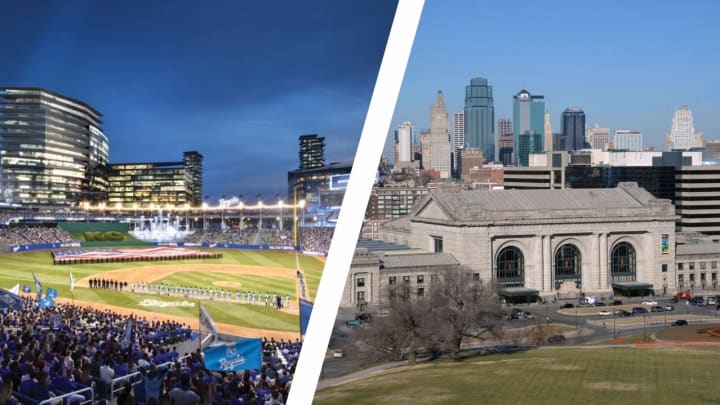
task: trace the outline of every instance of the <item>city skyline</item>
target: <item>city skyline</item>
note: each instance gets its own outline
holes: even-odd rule
[[[395,2],[378,2],[372,8],[364,4],[341,4],[318,0],[315,7],[288,2],[278,9],[258,4],[243,5],[227,2],[210,9],[192,2],[173,3],[173,7],[138,3],[122,4],[83,2],[29,2],[5,6],[0,31],[6,39],[24,37],[23,41],[5,41],[4,63],[0,65],[0,85],[39,87],[85,102],[103,114],[103,129],[110,142],[110,162],[174,161],[183,151],[196,150],[205,155],[204,193],[214,202],[223,195],[263,196],[264,200],[286,192],[288,170],[298,169],[298,136],[314,132],[327,138],[327,162],[352,160],[355,151],[396,6]]]
[[[411,121],[419,131],[428,127],[429,122],[423,113],[432,102],[434,93],[442,89],[449,111],[462,110],[466,84],[474,77],[484,77],[493,85],[495,118],[512,117],[512,96],[524,88],[545,96],[546,108],[551,114],[553,127],[560,128],[562,111],[569,107],[580,107],[586,114],[587,127],[597,123],[603,128],[640,130],[645,136],[644,146],[663,150],[665,134],[670,130],[674,110],[687,103],[693,111],[696,130],[704,133],[707,140],[720,138],[720,123],[713,120],[714,94],[720,87],[720,80],[710,74],[720,67],[720,60],[710,39],[720,35],[720,28],[713,23],[713,17],[720,12],[720,6],[710,2],[694,2],[692,7],[682,7],[669,2],[662,6],[647,1],[631,3],[572,4],[556,1],[540,4],[529,3],[519,8],[510,3],[477,4],[461,1],[449,9],[436,0],[427,0],[392,122]],[[533,30],[533,35],[508,25],[508,20],[530,24],[534,21],[545,21],[543,30]],[[479,13],[483,15],[483,24],[476,24],[474,20]],[[668,30],[668,26],[683,26],[684,30]],[[571,56],[573,63],[559,63]],[[487,38],[481,42],[469,42],[477,38]]]

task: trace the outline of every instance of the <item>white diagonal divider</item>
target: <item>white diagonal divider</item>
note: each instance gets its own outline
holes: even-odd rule
[[[288,400],[289,405],[308,404],[312,402],[346,281],[380,158],[385,142],[425,0],[400,0],[398,4],[364,125],[361,135],[337,224],[314,304],[313,310],[293,380]]]

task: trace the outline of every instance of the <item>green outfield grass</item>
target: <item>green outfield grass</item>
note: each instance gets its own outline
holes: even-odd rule
[[[512,354],[503,354],[475,357],[459,363],[448,361],[420,364],[412,368],[402,367],[321,391],[316,394],[313,404],[375,404],[379,403],[398,404],[643,404],[717,404],[720,400],[720,391],[717,387],[717,365],[720,360],[720,348],[711,347],[641,348],[616,347],[612,348],[598,348],[533,350]]]
[[[58,265],[53,265],[50,251],[40,251],[25,253],[0,255],[0,287],[10,288],[16,284],[29,285],[34,289],[33,272],[42,283],[43,288],[52,287],[58,290],[60,297],[70,298],[69,285],[69,273],[72,272],[76,280],[91,276],[101,277],[102,272],[132,267],[146,266],[194,264],[232,264],[288,268],[294,270],[296,267],[295,256],[285,251],[251,251],[222,249],[217,251],[222,253],[224,257],[217,259],[173,261],[169,262],[146,262]],[[298,317],[261,306],[216,303],[208,301],[203,301],[215,321],[248,327],[269,329],[281,331],[298,331]],[[291,278],[275,277],[263,277],[260,271],[257,275],[241,275],[234,277],[228,274],[204,272],[186,272],[174,274],[159,281],[179,285],[211,286],[214,281],[233,281],[241,283],[243,289],[289,295],[296,301],[295,280]],[[152,308],[137,306],[139,302],[146,298],[168,301],[183,301],[179,298],[132,294],[128,292],[115,292],[77,287],[74,294],[75,299],[146,310],[172,315],[197,317],[197,308],[178,307]],[[314,296],[324,264],[313,257],[300,256],[300,267],[304,270],[310,293]]]

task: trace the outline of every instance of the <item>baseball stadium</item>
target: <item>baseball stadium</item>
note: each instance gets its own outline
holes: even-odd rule
[[[307,309],[317,290],[333,228],[304,225],[296,207],[279,205],[280,212],[223,209],[204,206],[196,211],[95,211],[89,210],[47,215],[14,209],[2,213],[0,232],[0,280],[3,327],[0,342],[3,353],[3,392],[25,403],[98,403],[103,400],[118,404],[133,396],[135,403],[148,403],[154,394],[148,375],[163,376],[163,393],[186,384],[181,379],[192,378],[193,391],[200,394],[202,403],[234,402],[287,394],[301,345],[301,307]],[[219,345],[229,353],[236,341],[238,353],[245,341],[258,351],[258,363],[252,367],[254,353],[234,356],[235,361],[248,359],[247,367],[227,368],[227,353],[219,370],[237,370],[226,373],[208,366],[210,349]],[[237,391],[243,378],[252,380],[254,389]],[[33,375],[33,385],[24,385],[24,375]],[[289,219],[283,216],[282,208],[294,213]],[[38,369],[37,361],[45,361],[45,366]],[[45,390],[54,393],[46,398]]]

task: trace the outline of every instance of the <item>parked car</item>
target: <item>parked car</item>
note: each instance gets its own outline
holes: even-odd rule
[[[344,354],[343,351],[338,349],[333,351],[333,357],[336,358],[343,358]]]
[[[357,320],[349,320],[345,323],[348,328],[352,328],[361,325],[361,321]]]
[[[624,310],[618,310],[617,312],[616,310],[616,315],[622,317],[629,317],[633,315],[632,313]]]
[[[704,306],[706,305],[705,300],[701,297],[693,297],[689,299],[688,298],[688,302],[692,305],[697,306]]]
[[[659,306],[652,306],[650,311],[653,312],[663,312],[665,311],[663,307]]]
[[[603,316],[610,316],[612,313],[608,310],[602,310],[598,312],[598,315]]]
[[[511,320],[515,319],[519,319],[523,317],[524,313],[525,312],[521,309],[517,308],[513,308],[513,309],[510,314],[510,318]]]
[[[684,320],[680,319],[675,321],[672,323],[672,326],[687,326],[688,324],[687,320]]]
[[[654,306],[657,306],[657,301],[647,300],[649,301],[644,301],[643,300],[642,305]]]
[[[674,297],[678,300],[689,299],[691,298],[691,292],[688,290],[677,293]]]
[[[372,321],[372,314],[364,312],[357,315],[356,315],[355,319],[359,321],[368,323]]]
[[[524,312],[523,315],[524,318],[527,319],[533,319],[535,318],[533,314],[529,312]]]
[[[612,303],[613,306],[622,305],[623,305],[623,302],[621,300],[615,299],[617,300],[613,300]]]
[[[596,302],[594,306],[597,307],[602,307],[607,306],[607,304],[602,302]]]
[[[574,308],[574,305],[571,303],[567,303],[562,306],[562,308],[568,309],[566,308]]]
[[[564,335],[559,334],[557,335],[553,335],[548,338],[548,342],[552,344],[561,343],[565,342],[566,339]]]
[[[642,307],[633,307],[632,309],[632,313],[633,315],[640,314],[644,314],[648,313],[648,310],[646,308]]]
[[[670,304],[665,304],[663,307],[664,310],[667,311],[672,311],[674,310],[674,306]]]

